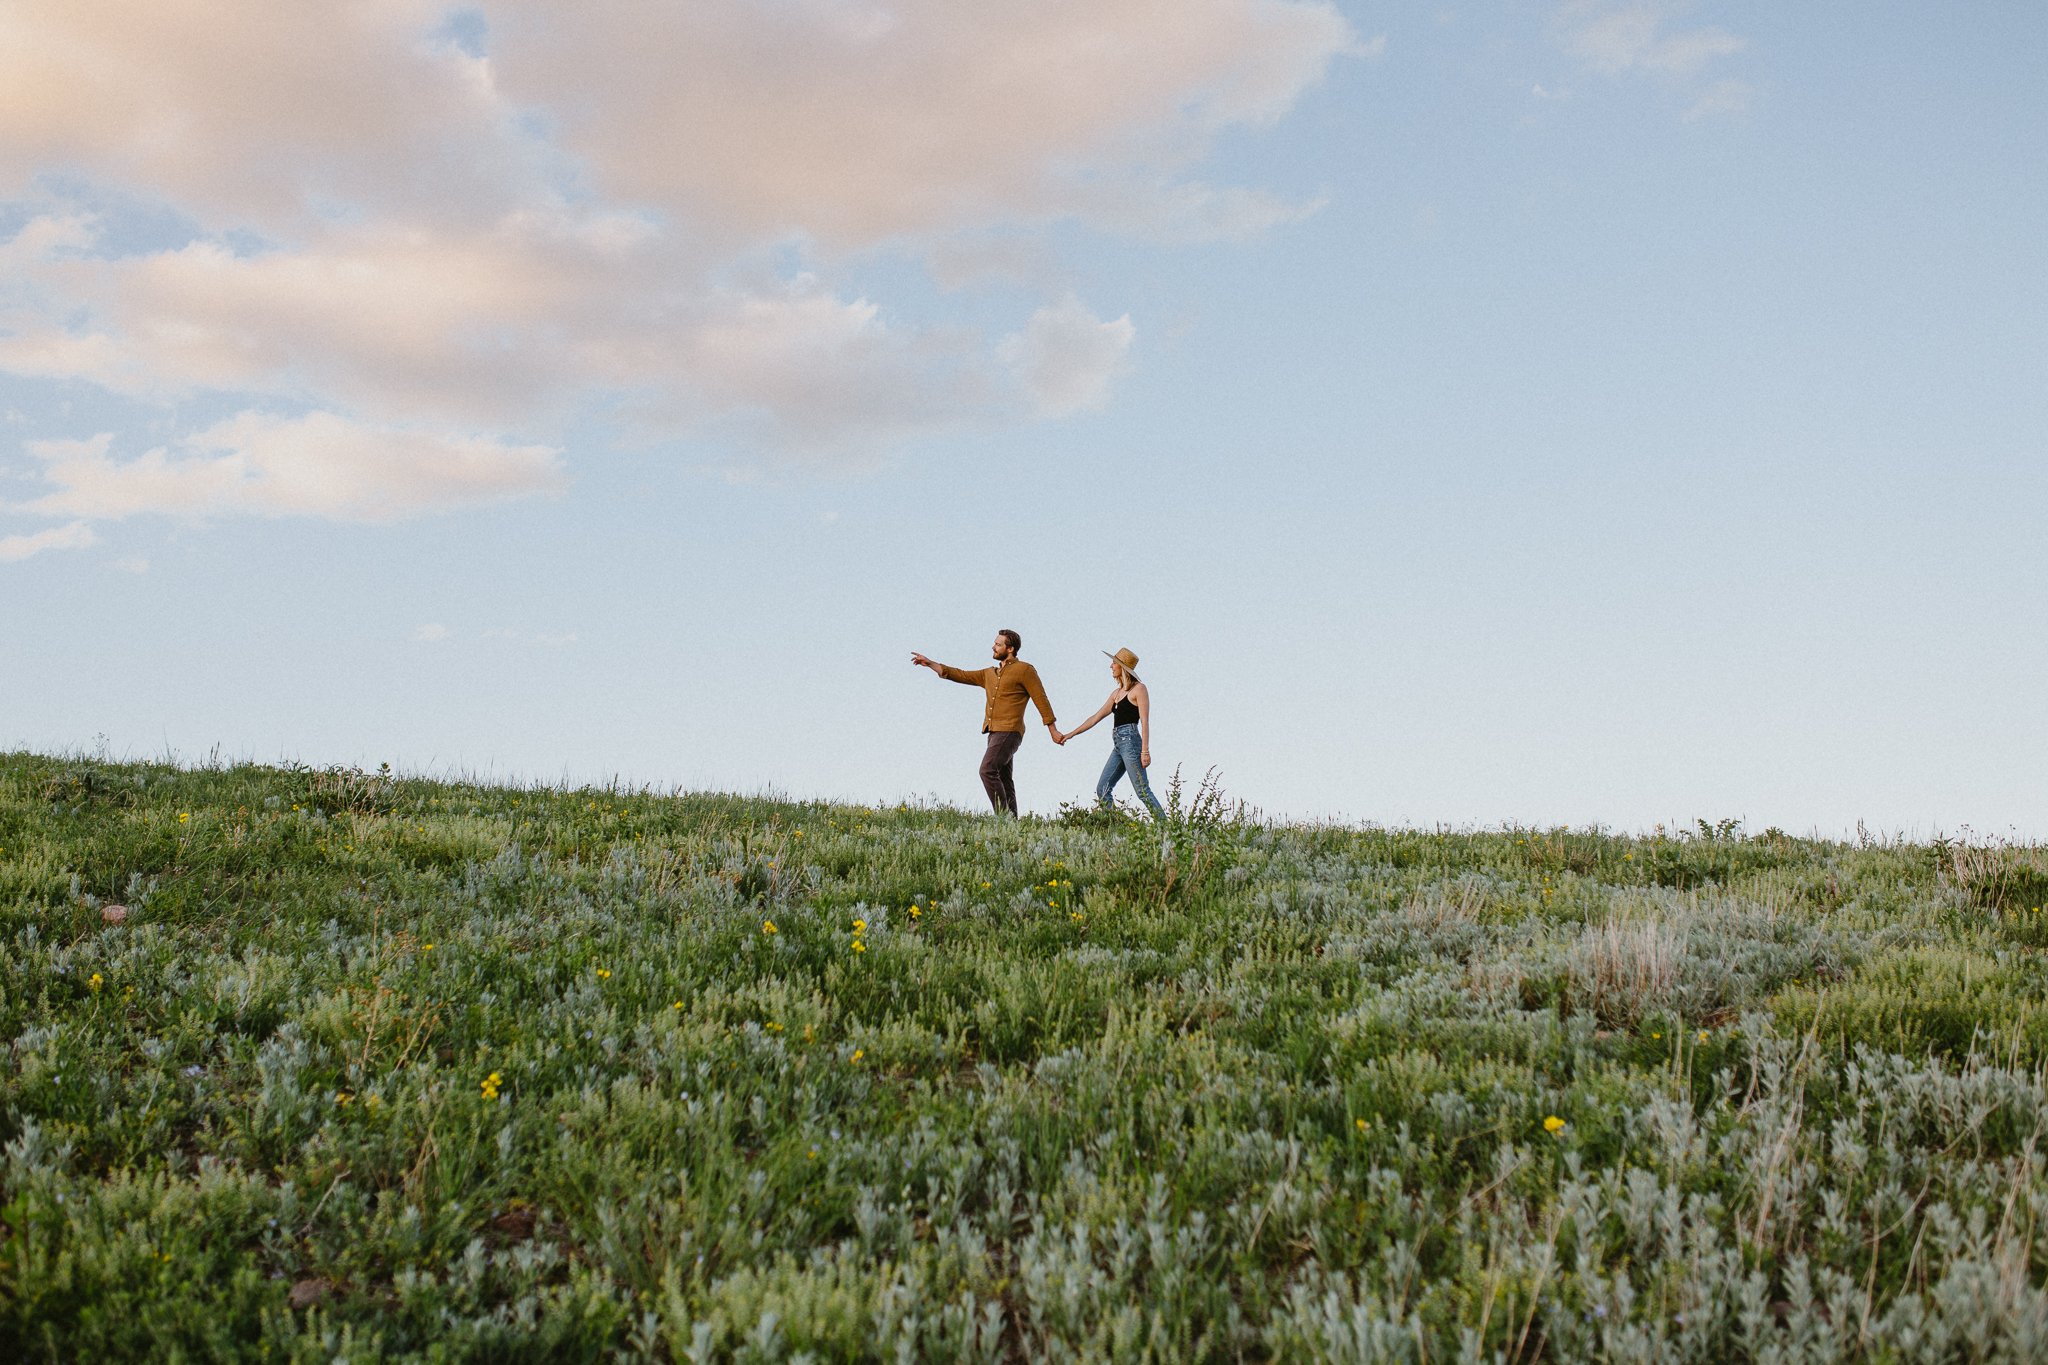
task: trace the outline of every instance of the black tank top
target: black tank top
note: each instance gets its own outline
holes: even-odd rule
[[[1116,701],[1112,716],[1113,726],[1121,726],[1129,724],[1137,724],[1139,720],[1139,712],[1137,706],[1127,698]]]

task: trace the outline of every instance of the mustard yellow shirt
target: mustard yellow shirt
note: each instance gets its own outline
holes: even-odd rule
[[[942,665],[939,670],[942,677],[954,682],[984,687],[986,693],[983,732],[1023,732],[1026,701],[1035,704],[1048,729],[1055,724],[1055,716],[1034,666],[1014,657],[1000,665],[969,671]]]

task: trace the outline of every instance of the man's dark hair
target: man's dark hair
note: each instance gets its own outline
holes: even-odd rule
[[[996,633],[1005,639],[1014,654],[1021,651],[1021,637],[1016,631],[1008,629],[1001,629]]]

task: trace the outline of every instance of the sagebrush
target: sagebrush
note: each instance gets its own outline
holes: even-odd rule
[[[2034,847],[1748,838],[1727,821],[1678,837],[1563,830],[1429,831],[1275,825],[1201,787],[1166,829],[1080,813],[1061,821],[610,790],[511,789],[339,770],[127,765],[16,754],[0,758],[0,1143],[0,1356],[8,1359],[863,1360],[2036,1360],[2047,1358],[2048,984]]]

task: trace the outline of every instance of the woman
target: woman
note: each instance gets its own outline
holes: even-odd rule
[[[1101,708],[1080,725],[1063,736],[1062,742],[1084,732],[1106,717],[1113,717],[1112,752],[1097,785],[1097,800],[1105,807],[1113,806],[1113,789],[1120,778],[1128,774],[1134,791],[1152,813],[1156,821],[1165,821],[1165,812],[1151,790],[1145,771],[1151,761],[1149,746],[1149,691],[1134,671],[1139,658],[1127,647],[1108,655],[1115,687]]]

